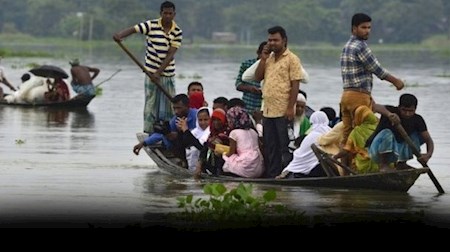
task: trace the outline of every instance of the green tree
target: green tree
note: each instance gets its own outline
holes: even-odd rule
[[[73,2],[69,2],[64,0],[43,0],[37,1],[27,0],[27,12],[25,12],[30,20],[33,22],[29,22],[25,29],[27,33],[37,36],[60,36],[59,31],[59,22],[69,13],[75,8]]]

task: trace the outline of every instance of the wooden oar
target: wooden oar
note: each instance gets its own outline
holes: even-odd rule
[[[400,123],[396,123],[395,126],[397,130],[412,150],[414,155],[415,155],[419,162],[420,163],[421,163],[423,167],[428,168],[429,168],[427,172],[427,173],[437,189],[439,193],[445,193],[442,187],[435,176],[434,175],[431,170],[426,163],[420,160],[421,155],[420,151],[415,145],[412,141],[403,127]]]
[[[118,69],[117,71],[113,73],[110,77],[95,85],[95,87],[98,87],[102,84],[109,80],[119,72],[123,69]]]
[[[146,69],[137,59],[122,43],[121,41],[116,41],[116,42],[125,52],[142,70],[147,76],[151,78],[152,76],[152,74],[146,70]],[[171,94],[162,87],[160,83],[155,83],[153,82],[164,94],[167,98],[171,100],[172,98]]]

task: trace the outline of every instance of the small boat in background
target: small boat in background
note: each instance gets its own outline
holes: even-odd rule
[[[37,103],[15,102],[9,103],[5,100],[0,100],[0,106],[6,106],[27,107],[58,107],[73,108],[86,107],[92,100],[96,96],[81,95],[77,95],[66,101],[56,102],[47,102]]]

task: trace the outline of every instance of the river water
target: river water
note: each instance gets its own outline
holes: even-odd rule
[[[86,227],[90,224],[107,227],[121,227],[133,223],[151,223],[153,214],[179,211],[175,200],[179,196],[191,194],[202,196],[202,183],[192,179],[178,180],[160,171],[143,150],[139,156],[132,154],[132,146],[137,143],[135,133],[142,131],[143,93],[143,72],[125,56],[119,59],[108,61],[93,57],[82,62],[102,69],[95,84],[105,80],[117,71],[122,70],[108,81],[102,84],[103,93],[92,101],[85,110],[51,110],[43,108],[23,108],[0,106],[0,227]],[[327,214],[357,215],[366,216],[370,221],[371,216],[392,216],[391,221],[397,218],[402,220],[412,215],[431,227],[450,227],[450,194],[439,195],[428,176],[424,173],[407,193],[397,193],[363,190],[327,189],[254,185],[257,193],[273,188],[277,191],[277,201],[310,217]],[[421,54],[402,62],[395,54],[383,53],[380,61],[393,73],[407,82],[406,89],[399,92],[386,82],[375,79],[373,95],[377,103],[397,105],[399,95],[406,92],[415,94],[419,101],[417,112],[424,117],[435,143],[435,151],[429,166],[445,190],[450,192],[450,173],[449,169],[450,133],[445,125],[446,111],[449,107],[450,79],[440,76],[449,71],[447,60],[422,62]],[[177,92],[185,92],[190,81],[197,80],[204,84],[206,100],[211,104],[214,97],[223,96],[229,98],[242,96],[234,87],[234,80],[238,70],[240,60],[254,56],[251,51],[232,60],[218,56],[194,60],[182,55],[177,63]],[[337,110],[342,88],[338,61],[336,57],[319,60],[312,54],[304,53],[303,63],[310,76],[310,83],[300,86],[308,93],[308,105],[315,109],[330,105]],[[8,79],[17,86],[21,75],[27,71],[26,64],[30,62],[58,65],[69,71],[68,62],[51,59],[8,58],[2,60]],[[410,165],[421,166],[415,161],[411,161]],[[236,184],[226,184],[230,188]]]

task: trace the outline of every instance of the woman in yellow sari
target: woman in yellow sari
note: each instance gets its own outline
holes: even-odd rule
[[[344,147],[344,150],[353,154],[354,158],[353,163],[358,173],[367,173],[378,172],[379,170],[377,163],[373,162],[369,157],[367,148],[365,146],[367,139],[372,135],[375,130],[379,120],[372,111],[371,109],[366,106],[360,106],[355,110],[354,121],[355,128],[352,130]]]

